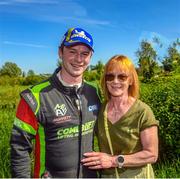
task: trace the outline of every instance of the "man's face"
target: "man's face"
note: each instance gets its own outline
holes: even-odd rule
[[[62,60],[63,64],[63,70],[65,70],[67,74],[68,74],[73,77],[78,77],[83,75],[83,73],[86,69],[89,64],[91,56],[92,56],[92,50],[90,49],[86,46],[82,44],[79,44],[74,46],[68,47],[64,46],[63,51],[61,50],[59,50],[59,55]]]

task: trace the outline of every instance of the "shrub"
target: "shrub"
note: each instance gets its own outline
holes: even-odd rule
[[[165,161],[163,160],[168,160],[170,161],[177,158],[179,156],[180,150],[180,129],[180,97],[179,92],[180,94],[180,78],[167,77],[165,78],[159,78],[149,84],[141,84],[141,99],[148,104],[149,104],[153,111],[157,120],[159,120],[160,124],[159,129],[160,153],[159,151],[160,156],[159,159]]]
[[[23,82],[22,86],[23,85],[33,85],[38,83],[46,79],[47,78],[39,75],[34,75],[32,76],[27,76]]]

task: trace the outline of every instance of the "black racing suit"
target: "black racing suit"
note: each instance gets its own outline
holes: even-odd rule
[[[57,69],[56,72],[47,80],[26,90],[21,93],[21,100],[17,112],[12,132],[11,143],[11,159],[12,177],[31,177],[30,168],[30,159],[29,155],[34,148],[35,153],[34,158],[35,165],[33,175],[35,177],[42,177],[44,174],[53,177],[59,178],[63,177],[74,178],[96,177],[96,171],[90,170],[82,165],[80,161],[83,157],[83,153],[88,152],[93,150],[93,130],[100,106],[100,99],[96,88],[92,85],[84,81],[81,87],[77,89],[74,87],[64,87],[57,77]]]

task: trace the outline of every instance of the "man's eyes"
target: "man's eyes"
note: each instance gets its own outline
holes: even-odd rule
[[[87,52],[81,54],[84,56],[88,56],[90,54]]]
[[[84,52],[84,53],[79,54],[83,56],[88,56],[90,54],[88,52]],[[70,50],[69,53],[74,54],[74,55],[79,53],[75,52],[77,51]]]
[[[71,50],[70,52],[69,50],[70,53],[75,54],[76,52]]]

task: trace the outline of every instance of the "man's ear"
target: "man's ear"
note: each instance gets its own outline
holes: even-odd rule
[[[62,53],[63,53],[61,48],[59,48],[58,53],[60,59],[62,59]]]

